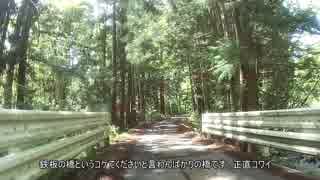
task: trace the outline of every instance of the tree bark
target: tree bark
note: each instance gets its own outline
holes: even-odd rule
[[[6,77],[6,81],[4,89],[4,108],[9,109],[13,108],[12,107],[12,103],[13,89],[13,84],[14,70],[15,66],[12,64],[8,64],[10,65],[7,65]]]
[[[120,124],[120,128],[124,129],[125,117],[125,107],[126,103],[125,94],[125,84],[126,77],[125,79],[127,68],[127,52],[126,54],[127,38],[128,33],[127,24],[127,16],[128,0],[120,0],[120,36],[119,41],[120,55],[121,83],[121,101]]]
[[[18,108],[22,108],[22,110],[25,105],[25,99],[27,85],[26,82],[26,74],[27,64],[26,60],[27,56],[28,43],[30,31],[35,13],[35,7],[31,5],[28,0],[24,0],[19,10],[18,16],[16,22],[13,37],[11,41],[12,47],[8,57],[9,61],[9,66],[8,75],[7,82],[8,84],[6,88],[7,99],[6,102],[8,107],[13,105],[8,101],[12,100],[12,92],[7,91],[12,91],[13,71],[15,64],[19,64],[18,80],[17,84],[17,102]]]
[[[208,96],[206,84],[208,83],[206,83],[207,77],[206,79],[204,75],[205,73],[202,63],[200,63],[200,69],[201,73],[200,75],[201,85],[201,89],[202,95],[201,93],[203,100],[203,112],[207,112],[210,109],[208,99],[209,99]]]
[[[241,101],[240,105],[242,111],[248,111],[257,110],[258,106],[258,99],[257,92],[258,88],[257,80],[256,57],[255,52],[251,51],[254,47],[251,35],[252,35],[252,28],[249,23],[249,15],[247,10],[248,2],[245,0],[243,0],[240,6],[240,9],[236,8],[236,11],[238,15],[236,20],[237,22],[237,28],[239,36],[240,54],[240,97]]]
[[[277,32],[274,28],[272,38],[272,42],[273,46],[272,55],[273,56],[272,61],[275,65],[272,65],[272,82],[270,90],[269,88],[269,93],[266,101],[264,109],[269,110],[284,109],[288,108],[289,84],[290,79],[294,76],[293,68],[290,67],[289,62],[289,44],[288,35],[286,34],[281,35],[281,32]]]
[[[15,1],[13,0],[3,0],[1,1],[0,2],[0,76],[3,72],[3,71],[5,68],[6,63],[4,55],[5,46],[5,41],[7,37],[8,26],[10,21],[11,16],[15,7]]]
[[[20,109],[25,109],[26,107],[25,97],[27,94],[27,77],[26,79],[27,71],[27,57],[28,45],[31,27],[32,27],[33,18],[35,14],[35,10],[34,7],[31,7],[30,2],[27,7],[26,17],[21,16],[21,18],[26,18],[24,23],[25,23],[23,27],[22,28],[23,33],[22,38],[19,42],[19,46],[20,46],[17,50],[16,54],[17,54],[20,60],[18,61],[19,63],[17,87],[17,108]]]
[[[103,21],[104,20],[103,24],[102,33],[101,42],[102,40],[102,61],[103,61],[102,63],[103,67],[106,67],[107,59],[107,27],[106,23],[107,19],[104,15]]]
[[[240,104],[239,97],[239,93],[240,85],[239,87],[240,79],[240,74],[239,67],[235,67],[236,69],[235,73],[232,78],[231,81],[231,99],[232,109],[230,109],[234,112],[240,111],[239,110]]]
[[[165,81],[162,79],[160,82],[160,113],[162,114],[166,114],[165,105]]]
[[[131,109],[128,107],[126,107],[126,96],[125,92],[126,84],[125,86],[126,76],[126,63],[124,61],[123,56],[120,60],[121,72],[120,71],[121,77],[121,82],[120,87],[121,91],[120,94],[121,92],[120,98],[121,96],[121,101],[120,122],[120,128],[124,129],[125,127],[125,113],[126,109]]]
[[[132,73],[131,84],[132,88],[131,89],[131,101],[130,99],[131,105],[130,104],[131,108],[131,116],[130,123],[131,127],[135,127],[134,126],[136,123],[136,104],[137,100],[136,91],[136,85],[135,81],[136,77],[136,71],[134,65],[132,65],[132,70],[131,75]]]
[[[133,84],[132,85],[133,78],[132,69],[132,65],[129,65],[128,68],[128,80],[127,97],[128,101],[127,102],[127,106],[126,110],[127,110],[126,114],[126,119],[127,125],[130,124],[131,124],[132,116],[132,96],[133,96],[132,92]]]
[[[56,86],[55,85],[56,93],[56,104],[58,105],[59,109],[59,110],[63,110],[65,107],[65,103],[66,103],[65,99],[66,83],[65,75],[61,71],[56,73],[56,80],[55,78]]]
[[[117,35],[116,16],[116,0],[114,0],[113,3],[113,7],[112,30],[113,28],[112,33],[112,57],[113,75],[112,96],[112,109],[111,113],[112,119],[113,124],[118,125],[119,125],[118,121],[117,104],[117,96],[118,98],[117,91],[117,84],[118,78],[117,71],[118,73],[117,62]]]
[[[18,70],[18,75],[17,82],[18,80],[17,87],[17,108],[20,109],[25,109],[26,107],[25,97],[27,94],[27,85],[26,80],[27,62],[24,60],[20,62]]]
[[[155,110],[160,111],[160,108],[159,103],[160,105],[159,100],[159,88],[160,90],[159,86],[157,89],[156,87],[153,93],[154,107],[155,105],[154,109],[155,107]]]
[[[240,55],[240,105],[241,111],[253,111],[258,109],[258,93],[257,72],[256,65],[257,61],[256,54],[252,49],[255,49],[252,39],[252,34],[253,28],[250,24],[250,17],[249,13],[252,13],[251,11],[249,12],[249,4],[248,0],[242,0],[237,8],[235,6],[237,33],[239,37]],[[251,143],[244,143],[243,151],[251,152],[254,147]]]
[[[194,84],[192,75],[193,73],[190,61],[189,56],[185,57],[187,58],[188,67],[189,75],[190,82],[191,96],[192,104],[192,108],[194,112],[198,109],[197,106],[195,98],[194,88]]]
[[[145,74],[146,73],[142,72],[141,77],[141,82],[140,80],[141,84],[140,95],[141,106],[141,110],[142,116],[139,116],[142,118],[141,121],[145,121],[145,116],[146,110],[145,103],[146,105],[145,98]]]
[[[181,97],[179,93],[179,96],[177,93],[176,98],[178,102],[177,104],[178,108],[177,106],[177,112],[178,114],[182,113],[181,101]]]

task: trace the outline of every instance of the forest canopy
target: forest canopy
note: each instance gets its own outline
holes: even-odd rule
[[[87,111],[112,111],[114,121],[121,127],[127,127],[142,119],[148,114],[188,114],[193,113],[263,110],[308,107],[319,101],[320,85],[320,27],[318,9],[302,1],[284,0],[239,0],[138,0],[134,1],[124,0],[0,0],[0,95],[3,108],[16,109]]]

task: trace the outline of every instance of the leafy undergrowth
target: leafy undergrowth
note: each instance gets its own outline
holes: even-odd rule
[[[201,122],[201,118],[200,114],[196,112],[192,112],[190,115],[190,119],[189,120],[191,123],[192,127],[198,130],[199,130],[201,125],[200,126]]]

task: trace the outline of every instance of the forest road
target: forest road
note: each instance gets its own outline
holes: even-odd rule
[[[166,161],[169,167],[172,163],[176,165],[176,167],[184,167],[186,168],[155,168],[151,166],[151,168],[132,168],[127,170],[124,176],[126,180],[284,180],[278,176],[274,176],[261,169],[238,169],[234,168],[234,163],[235,159],[221,152],[216,152],[208,151],[208,146],[204,145],[199,145],[193,144],[191,138],[177,132],[177,125],[169,121],[164,121],[153,125],[153,128],[144,133],[137,136],[137,143],[133,149],[132,155],[131,159],[142,162],[147,162],[154,161],[156,166],[164,166]],[[207,164],[206,169],[204,168],[202,163]],[[208,160],[206,161],[199,161],[201,160]],[[222,169],[222,162],[224,162]],[[189,166],[195,166],[192,168]]]

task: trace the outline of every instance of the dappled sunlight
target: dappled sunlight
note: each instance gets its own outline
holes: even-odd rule
[[[308,108],[320,100],[320,0],[136,0],[0,0],[0,175],[0,180],[32,180],[46,173],[64,176],[64,164],[53,159],[78,159],[79,154],[93,155],[94,164],[101,164],[98,168],[69,168],[73,177],[62,179],[97,180],[99,174],[105,180],[114,171],[128,180],[199,180],[283,180],[257,168],[249,168],[251,162],[245,161],[245,168],[241,170],[233,166],[237,158],[263,158],[286,162],[292,166],[291,159],[298,162],[301,155],[312,167],[319,168],[320,140],[320,108]],[[224,167],[208,167],[219,160]],[[123,160],[111,168],[111,159]],[[145,167],[158,160],[157,168]],[[106,167],[101,167],[102,163],[95,160],[107,160]],[[62,169],[57,173],[40,169]],[[43,167],[38,168],[40,159],[47,159],[42,163]],[[177,167],[184,165],[191,167]]]
[[[205,180],[241,180],[236,176],[215,176],[213,177],[209,177]],[[246,180],[248,180],[247,178]]]
[[[153,135],[144,135],[138,138],[140,139],[140,140],[145,142],[158,140],[158,139],[162,138],[166,138],[168,136],[164,135],[155,135],[151,134]]]
[[[146,146],[149,152],[168,152],[171,150],[186,150],[201,151],[205,151],[207,148],[203,145],[194,145],[190,139],[191,138],[183,138],[175,136],[161,135],[142,135],[142,137],[139,137],[140,142],[143,142]]]
[[[186,149],[198,151],[203,151],[207,150],[207,147],[206,147],[202,145],[176,145],[169,147],[169,149],[174,150],[186,150]]]

